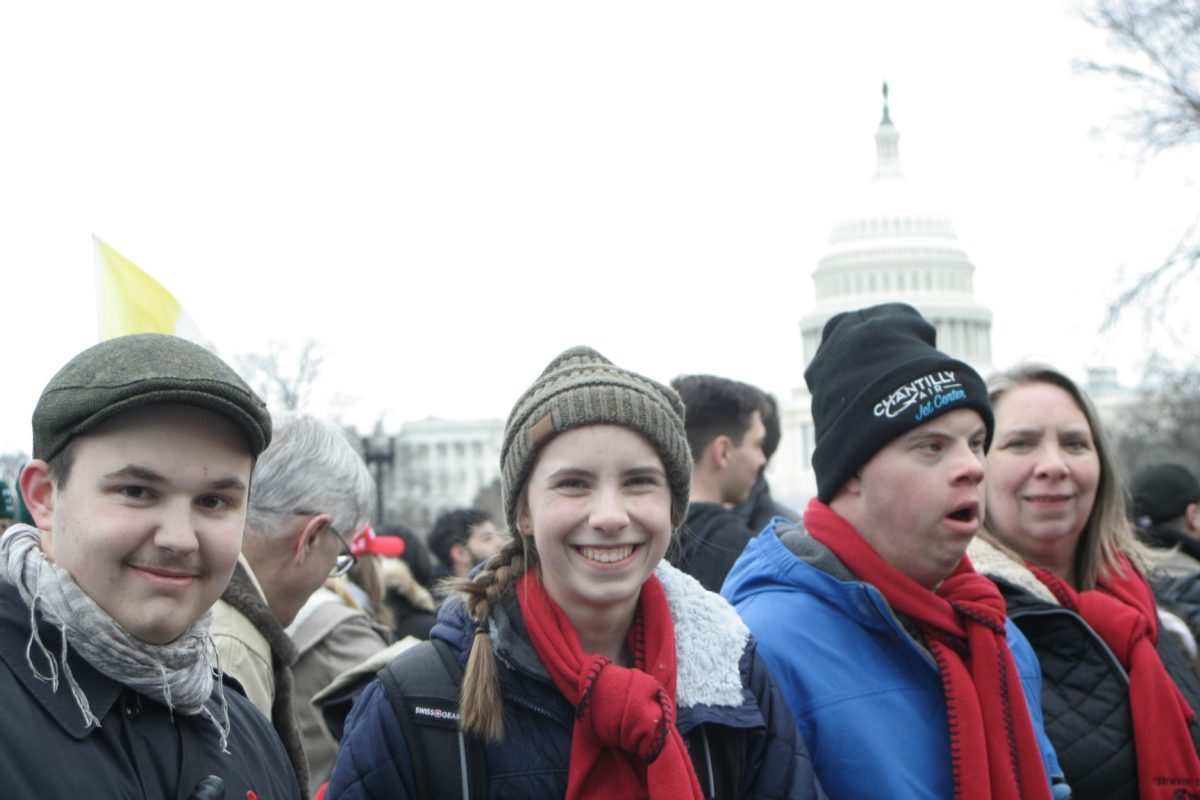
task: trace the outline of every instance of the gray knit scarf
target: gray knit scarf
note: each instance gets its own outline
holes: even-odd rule
[[[209,632],[212,611],[206,612],[177,639],[166,645],[152,645],[131,635],[100,607],[78,586],[69,573],[46,558],[42,548],[42,531],[21,523],[10,528],[0,539],[0,563],[30,609],[31,636],[26,648],[26,660],[35,676],[58,690],[59,670],[83,715],[84,725],[100,725],[100,720],[92,713],[88,700],[72,673],[68,661],[68,642],[90,665],[109,678],[165,705],[171,711],[189,715],[204,714],[219,731],[221,749],[225,752],[229,733],[228,710],[221,685],[219,660]],[[62,646],[57,661],[39,636],[37,616],[39,609],[43,618],[62,632]],[[221,720],[205,705],[213,690],[214,680],[219,689]],[[35,644],[49,670],[44,675],[34,663]]]

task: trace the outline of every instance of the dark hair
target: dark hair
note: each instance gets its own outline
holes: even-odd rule
[[[684,375],[675,378],[671,384],[681,397],[685,406],[685,430],[694,461],[699,459],[707,446],[718,436],[727,436],[738,446],[750,426],[753,413],[757,411],[766,418],[764,393],[756,387],[737,381],[710,375]]]
[[[765,434],[762,447],[765,458],[769,461],[780,444],[782,436],[781,425],[777,401],[773,395],[763,392],[762,397],[763,401],[761,411],[761,415],[765,430]]]
[[[401,558],[407,565],[415,581],[423,587],[428,589],[431,585],[433,580],[433,569],[432,556],[424,540],[410,529],[402,525],[394,524],[381,527],[378,532],[381,535],[399,537],[405,542],[405,549]]]
[[[454,544],[466,544],[471,534],[471,528],[490,520],[490,516],[485,511],[475,508],[460,508],[445,512],[435,521],[428,538],[429,547],[442,564],[451,569],[455,566],[449,552]]]
[[[49,475],[53,483],[61,492],[65,487],[73,464],[78,437],[70,439],[47,463]]]

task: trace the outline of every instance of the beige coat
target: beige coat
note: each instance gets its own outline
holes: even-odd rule
[[[275,695],[275,683],[270,645],[265,637],[246,617],[223,600],[218,600],[213,609],[214,617],[211,632],[216,645],[223,671],[234,678],[242,685],[248,698],[268,719],[272,719],[272,706]],[[239,556],[240,561],[261,597],[262,588],[244,556]]]
[[[310,791],[314,794],[331,773],[338,750],[338,743],[326,726],[319,710],[312,705],[311,698],[345,671],[359,665],[388,645],[390,637],[388,630],[374,623],[366,613],[346,605],[336,593],[327,588],[319,588],[309,599],[287,631],[297,646],[298,658],[292,668],[294,705],[310,773]]]

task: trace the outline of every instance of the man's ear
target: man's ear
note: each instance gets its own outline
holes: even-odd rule
[[[19,486],[24,498],[25,504],[39,529],[46,531],[52,530],[55,499],[55,487],[50,475],[49,465],[44,460],[36,459],[27,463],[19,477]]]
[[[292,536],[296,537],[292,540],[293,554],[293,559],[296,564],[302,564],[313,552],[319,543],[325,529],[331,521],[331,517],[327,514],[319,514],[308,519],[306,523]]]
[[[449,553],[451,557],[451,561],[456,564],[470,565],[471,559],[470,553],[466,545],[456,542],[449,546]]]
[[[847,481],[841,490],[839,490],[839,494],[843,492],[857,496],[862,494],[862,477],[861,470],[855,472]]]
[[[1185,510],[1184,516],[1186,524],[1194,536],[1200,536],[1200,503],[1190,503]]]
[[[730,451],[733,447],[732,439],[726,435],[722,434],[716,436],[705,449],[705,455],[709,460],[713,467],[723,470],[728,463]]]

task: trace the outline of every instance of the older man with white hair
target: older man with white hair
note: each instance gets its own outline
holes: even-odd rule
[[[255,465],[241,556],[228,587],[215,607],[212,632],[224,670],[241,684],[250,700],[270,718],[292,759],[301,787],[308,786],[308,770],[293,705],[291,666],[296,660],[296,648],[284,631],[311,594],[329,577],[344,574],[354,562],[349,543],[366,523],[374,484],[362,459],[337,426],[306,414],[277,420],[274,439]]]

